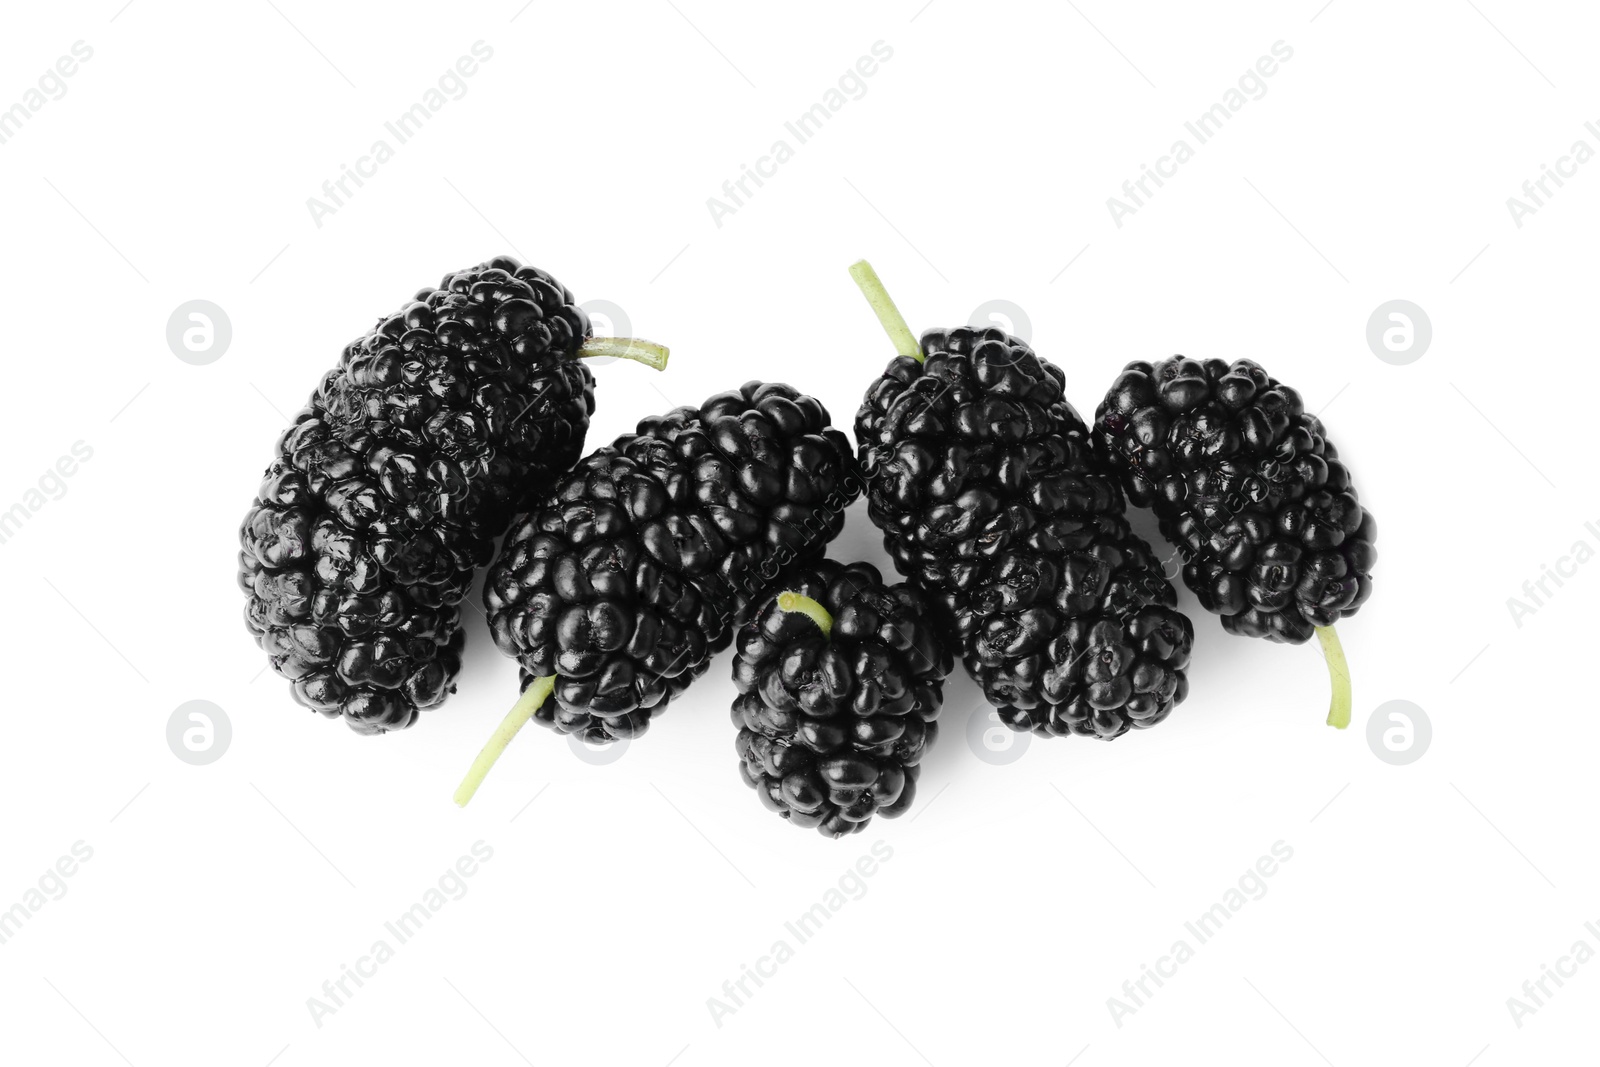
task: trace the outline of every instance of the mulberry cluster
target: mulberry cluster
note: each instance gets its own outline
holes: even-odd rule
[[[765,601],[739,631],[733,676],[739,695],[732,710],[742,774],[766,806],[798,826],[814,827],[829,838],[864,830],[874,813],[890,818],[906,812],[914,800],[921,759],[935,738],[944,680],[952,668],[952,657],[935,635],[923,598],[907,585],[885,586],[878,571],[864,562],[847,566],[823,560],[787,572],[780,582],[784,592]]]
[[[1095,441],[1121,479],[1132,503],[1155,510],[1163,535],[1181,549],[1184,580],[1206,609],[1219,615],[1227,632],[1296,644],[1358,610],[1371,592],[1370,575],[1376,560],[1376,523],[1359,502],[1349,474],[1317,418],[1305,412],[1300,396],[1250,361],[1194,360],[1177,357],[1156,363],[1128,364],[1098,408]]]
[[[575,357],[591,328],[569,292],[546,273],[502,257],[446,277],[349,346],[284,435],[241,529],[239,582],[248,598],[245,621],[276,671],[291,681],[295,700],[364,734],[405,728],[452,691],[464,641],[458,605],[516,507],[578,459],[594,404],[592,375]]]
[[[1177,596],[1148,545],[1130,530],[1115,477],[1094,454],[1088,428],[1064,397],[1062,371],[1037,356],[1026,343],[995,328],[927,331],[920,340],[921,360],[902,354],[869,390],[856,419],[856,434],[872,517],[898,570],[921,587],[974,678],[1009,727],[1049,735],[1079,734],[1107,738],[1160,723],[1185,696],[1193,626],[1175,607]]]
[[[703,672],[784,565],[817,556],[842,527],[845,509],[859,491],[849,441],[833,428],[824,405],[786,385],[751,382],[741,388],[652,419],[581,461],[509,535],[487,577],[483,600],[500,650],[519,660],[525,689],[536,678],[554,676],[554,699],[535,711],[537,721],[596,744],[643,733],[653,716]]]

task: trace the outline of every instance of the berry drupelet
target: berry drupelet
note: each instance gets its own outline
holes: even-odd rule
[[[295,700],[364,734],[405,728],[452,691],[463,645],[459,603],[515,508],[579,458],[594,404],[592,375],[577,357],[622,354],[660,367],[667,352],[647,343],[591,339],[588,319],[567,290],[546,273],[503,257],[445,277],[349,346],[278,443],[277,454],[241,527],[239,583],[248,596],[246,623],[278,672],[291,680]]]
[[[1305,411],[1300,395],[1250,361],[1196,360],[1176,357],[1156,363],[1131,362],[1117,379],[1096,412],[1095,444],[1121,479],[1131,503],[1154,509],[1162,533],[1182,553],[1184,581],[1206,609],[1220,616],[1227,632],[1298,645],[1318,634],[1327,656],[1335,690],[1327,722],[1341,729],[1349,723],[1350,679],[1333,625],[1356,612],[1370,594],[1376,535],[1375,519],[1360,505],[1349,473],[1318,419]]]
[[[767,591],[785,565],[817,556],[842,528],[845,510],[859,491],[849,440],[831,426],[824,405],[784,384],[754,383],[640,422],[636,430],[584,459],[509,534],[485,581],[484,602],[497,645],[521,665],[524,693],[458,789],[457,802],[465,805],[507,742],[530,717],[593,744],[636,736],[727,647],[754,600]]]
[[[952,668],[952,657],[937,638],[922,597],[907,584],[886,587],[874,566],[821,561],[789,570],[781,581],[785,591],[764,601],[738,632],[733,677],[739,694],[732,708],[742,775],[767,808],[793,823],[835,838],[863,830],[875,813],[890,819],[908,810],[914,800],[921,759],[935,738],[944,680]]]
[[[1129,527],[1116,477],[1094,454],[1089,429],[1064,397],[1064,374],[1020,340],[995,329],[930,330],[916,341],[868,264],[861,262],[851,272],[901,353],[870,388],[856,418],[856,434],[870,512],[900,573],[916,583],[930,601],[948,639],[1007,726],[1046,735],[1082,734],[1107,739],[1161,722],[1185,696],[1193,632],[1155,555]]]

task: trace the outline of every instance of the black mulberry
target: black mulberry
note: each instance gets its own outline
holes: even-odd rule
[[[913,804],[921,760],[936,736],[943,684],[953,660],[936,635],[922,597],[907,584],[886,587],[874,566],[821,560],[785,573],[782,593],[767,599],[738,631],[733,677],[739,694],[732,709],[742,774],[766,807],[793,823],[836,838],[865,829],[874,813],[888,818],[903,814]]]
[[[594,744],[637,735],[725,649],[753,603],[790,563],[816,557],[842,528],[845,510],[860,490],[848,439],[831,427],[824,405],[784,384],[753,383],[639,423],[637,430],[585,458],[511,531],[488,574],[483,597],[496,644],[520,663],[524,693],[457,791],[457,803],[465,804],[511,736],[529,717]]]
[[[594,404],[592,375],[576,356],[622,354],[661,366],[666,351],[645,342],[591,341],[588,319],[567,290],[544,272],[504,257],[446,276],[350,345],[284,435],[241,530],[239,583],[247,595],[246,622],[276,671],[291,680],[296,701],[366,734],[405,728],[452,691],[463,644],[459,604],[514,510],[579,458]]]
[[[1196,360],[1176,357],[1156,363],[1131,362],[1117,379],[1096,412],[1095,441],[1136,505],[1154,509],[1162,533],[1182,554],[1184,581],[1207,610],[1219,615],[1227,632],[1298,645],[1318,634],[1327,655],[1335,689],[1328,724],[1343,728],[1350,720],[1349,676],[1333,625],[1355,613],[1370,595],[1376,532],[1375,520],[1360,504],[1349,473],[1318,419],[1305,411],[1300,395],[1250,361]]]
[[[1130,530],[1115,475],[1094,455],[1089,429],[1064,397],[1064,374],[1021,341],[997,329],[929,330],[917,343],[867,263],[851,270],[901,353],[867,392],[855,424],[870,513],[898,570],[923,590],[968,669],[1008,726],[1045,735],[1083,734],[1107,739],[1161,722],[1185,696],[1193,629],[1150,547]]]

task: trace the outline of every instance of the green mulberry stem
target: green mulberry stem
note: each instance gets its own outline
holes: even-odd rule
[[[777,605],[780,610],[802,614],[812,620],[822,632],[825,637],[830,637],[833,623],[832,617],[823,605],[813,599],[791,591],[784,591],[777,596]]]
[[[924,359],[920,345],[887,292],[879,277],[869,262],[863,259],[849,267],[849,273],[863,294],[893,343],[899,355],[910,357],[921,363]]]
[[[1350,674],[1341,643],[1332,626],[1315,628],[1328,665],[1332,690],[1329,713],[1326,721],[1328,725],[1338,729],[1347,729],[1351,719],[1352,695]]]
[[[556,680],[555,676],[544,676],[534,679],[502,721],[476,758],[452,798],[458,806],[464,807],[471,799],[500,756],[523,726],[528,722],[551,694]]]
[[[658,371],[666,369],[669,357],[669,348],[647,340],[635,338],[623,338],[593,337],[585,340],[579,347],[578,358],[598,358],[607,357],[631,359]]]

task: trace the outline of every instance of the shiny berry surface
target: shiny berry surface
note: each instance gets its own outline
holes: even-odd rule
[[[1176,595],[1149,546],[1130,530],[1116,478],[1094,454],[1088,429],[1063,395],[1064,374],[1021,341],[995,328],[928,331],[920,340],[925,362],[898,356],[870,389],[856,418],[856,434],[871,514],[899,571],[925,592],[949,640],[1006,725],[1044,735],[1080,734],[1108,739],[1162,722],[1185,696],[1193,626],[1176,608]]]
[[[276,671],[291,681],[295,700],[364,734],[408,727],[452,692],[464,641],[459,605],[514,509],[531,494],[541,494],[580,454],[593,406],[593,376],[574,355],[590,328],[569,293],[543,272],[503,257],[447,277],[349,346],[277,444],[277,453],[241,526],[239,583],[247,596],[246,623]]]
[[[729,645],[736,627],[786,564],[815,557],[842,528],[845,509],[859,492],[850,446],[819,402],[783,384],[751,382],[739,389],[640,422],[636,430],[581,460],[540,505],[515,524],[487,576],[483,598],[496,644],[521,665],[524,688],[535,677],[556,675],[553,697],[538,710],[534,720],[597,744],[637,735]]]
[[[1154,509],[1163,535],[1182,553],[1184,580],[1206,609],[1221,616],[1227,632],[1296,644],[1358,610],[1371,593],[1371,573],[1376,561],[1376,522],[1359,502],[1350,474],[1317,418],[1305,411],[1300,395],[1250,361],[1195,360],[1177,357],[1156,363],[1129,363],[1096,412],[1095,441],[1136,505]]]
[[[742,775],[766,807],[793,823],[835,838],[863,830],[875,814],[888,818],[903,814],[913,803],[922,758],[935,738],[944,682],[954,660],[936,634],[924,599],[908,585],[885,586],[877,569],[863,562],[847,566],[821,560],[788,570],[777,585],[819,602],[833,620],[827,636],[810,617],[778,608],[776,595],[764,600],[737,633],[733,677],[739,695],[732,708]]]

